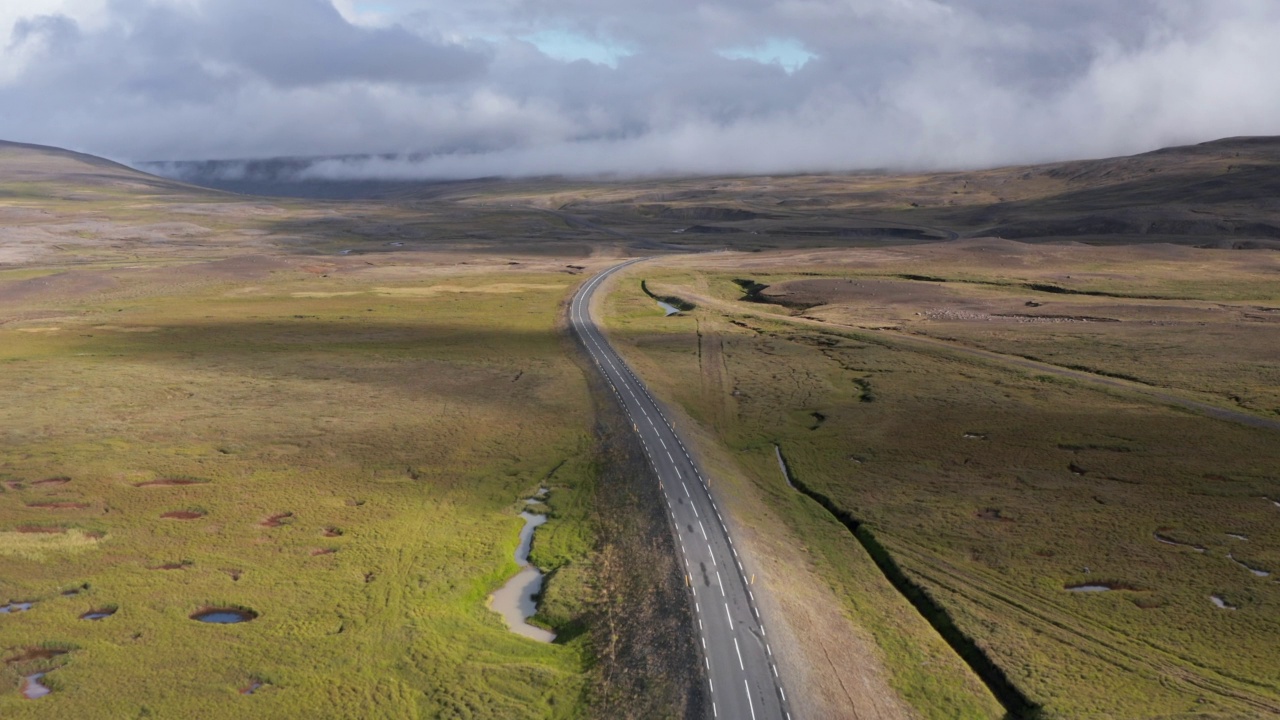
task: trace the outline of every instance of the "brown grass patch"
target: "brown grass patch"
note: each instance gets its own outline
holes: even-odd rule
[[[197,479],[183,478],[164,478],[135,484],[134,487],[159,487],[186,486],[206,484],[210,481]]]
[[[331,538],[336,537],[340,537],[344,534],[342,530],[334,527],[324,528],[322,535],[325,537]]]
[[[5,659],[5,664],[15,664],[29,662],[39,660],[48,660],[68,653],[68,650],[31,646],[23,649],[19,654]]]
[[[164,513],[161,517],[169,519],[191,520],[201,518],[207,515],[206,512],[193,510],[177,510]]]
[[[51,509],[55,510],[68,509],[86,509],[90,507],[88,503],[70,502],[36,502],[34,503],[28,503],[26,507],[37,509]]]
[[[997,508],[986,508],[975,514],[979,519],[1003,522],[1013,522],[1015,521],[1011,518],[1003,516],[1001,510]]]
[[[294,516],[293,512],[285,512],[271,516],[260,523],[261,526],[271,528],[279,527],[288,523],[284,522]]]
[[[339,551],[335,548],[318,548],[311,551],[311,556],[320,556],[334,554]]]
[[[44,479],[31,483],[32,486],[39,486],[62,485],[72,482],[70,477],[52,477],[50,478]]]

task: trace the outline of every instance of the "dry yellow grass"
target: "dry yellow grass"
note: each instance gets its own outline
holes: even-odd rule
[[[1280,288],[1266,270],[1273,259],[1191,250],[1197,262],[1166,262],[1140,274],[1142,254],[1051,248],[1057,264],[1050,270],[1035,262],[1036,248],[1023,248],[1024,265],[964,262],[966,243],[887,251],[821,252],[810,257],[717,255],[675,259],[635,270],[614,299],[614,333],[645,378],[727,446],[746,475],[782,509],[793,503],[772,454],[779,444],[800,481],[873,533],[909,578],[926,590],[1046,717],[1256,717],[1280,714],[1279,666],[1271,650],[1280,634],[1275,576],[1259,577],[1248,568],[1275,572],[1280,565],[1280,528],[1272,499],[1280,494],[1277,431],[1225,422],[1170,406],[1150,395],[1040,372],[968,350],[1017,343],[1024,325],[974,320],[964,336],[960,320],[933,321],[915,312],[1033,299],[1050,311],[1062,294],[1031,289],[1048,271],[1063,275],[1055,285],[1123,294],[1184,296],[1193,288],[1193,300],[1141,301],[1168,309],[1208,302],[1237,308],[1277,302]],[[1228,365],[1237,347],[1275,345],[1273,326],[1244,320],[1219,328],[1249,342],[1197,337],[1174,323],[1125,334],[1125,325],[1106,324],[1104,342],[1055,346],[1054,362],[1124,375],[1123,360],[1161,342],[1161,358],[1141,369],[1163,392],[1233,407],[1229,395],[1271,392],[1267,365],[1234,375],[1213,373],[1214,385],[1187,385],[1196,370]],[[937,690],[885,624],[885,611],[866,598],[848,599],[850,612],[878,638],[896,687],[927,715],[948,716]],[[745,302],[736,278],[755,279],[793,301],[807,282],[900,283],[899,274],[963,277],[964,284],[912,281],[803,310]],[[684,317],[664,318],[638,285],[642,276],[654,291],[694,301],[700,308]],[[858,576],[854,565],[820,565],[835,588]],[[805,535],[811,547],[834,548],[843,527]],[[1114,586],[1110,593],[1071,593],[1065,588],[1089,582]],[[964,340],[918,344],[913,334]],[[1246,415],[1266,418],[1266,409],[1239,408]],[[1211,595],[1237,608],[1217,609]]]

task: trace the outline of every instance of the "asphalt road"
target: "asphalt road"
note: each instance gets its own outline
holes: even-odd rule
[[[694,600],[703,658],[706,665],[713,717],[736,720],[790,718],[789,704],[781,684],[769,640],[743,566],[703,476],[685,448],[684,443],[643,384],[614,351],[590,314],[590,299],[605,278],[638,260],[632,260],[610,268],[585,283],[573,298],[570,310],[571,327],[615,394],[640,439],[662,487]]]

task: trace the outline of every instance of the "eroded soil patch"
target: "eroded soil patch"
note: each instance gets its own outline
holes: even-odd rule
[[[260,523],[261,526],[271,528],[276,528],[288,524],[288,521],[294,516],[294,512],[285,512],[271,516]]]
[[[24,648],[19,654],[5,659],[5,663],[9,665],[35,661],[40,660],[49,660],[69,653],[68,649],[32,646]]]
[[[91,506],[86,503],[62,501],[64,502],[42,502],[28,503],[27,507],[35,509],[41,509],[60,510],[71,509],[78,510],[87,509]]]
[[[135,484],[134,487],[175,487],[208,484],[208,480],[189,478],[164,478]]]

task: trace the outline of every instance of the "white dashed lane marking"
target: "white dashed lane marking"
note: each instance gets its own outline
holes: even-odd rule
[[[733,642],[740,672],[746,674],[743,685],[750,717],[755,719],[754,699],[750,683],[770,680],[783,704],[778,710],[789,720],[790,715],[785,706],[786,701],[768,643],[764,642],[768,660],[761,658],[759,667],[767,663],[770,673],[752,676],[744,666],[751,656],[744,654],[737,635],[728,597],[738,586],[727,587],[715,556],[715,549],[721,538],[732,554],[738,573],[736,581],[730,572],[730,582],[740,582],[746,596],[747,613],[743,622],[744,628],[759,627],[762,638],[766,633],[747,580],[746,572],[716,503],[710,493],[710,487],[670,420],[664,414],[645,385],[623,359],[612,350],[604,336],[588,319],[590,294],[609,276],[636,260],[609,269],[589,281],[573,299],[570,313],[574,329],[615,395],[642,442],[647,457],[656,474],[673,522],[679,523],[672,490],[663,479],[663,473],[673,471],[678,479],[690,510],[707,545],[705,557],[713,568],[722,598],[729,631],[728,639]],[[682,561],[688,571],[689,587],[694,596],[696,616],[708,679],[713,716],[718,717],[718,710],[726,698],[716,696],[710,655],[715,654],[715,645],[725,645],[724,631],[705,622],[698,598],[698,582],[692,582],[693,571],[689,550],[697,556],[702,554],[701,548],[687,546],[683,540],[684,527],[677,533]],[[703,502],[708,503],[719,524],[713,523],[713,533],[708,533],[696,504]],[[684,480],[681,464],[685,463],[699,482],[699,495],[693,495]],[[659,468],[649,445],[655,439],[666,455],[669,463]],[[740,719],[742,697],[732,693],[729,697],[730,714]],[[649,431],[641,431],[633,415],[637,409],[649,425]],[[727,668],[717,663],[721,678],[735,679],[736,673],[726,674]],[[673,443],[683,459],[678,464],[671,449]],[[696,560],[702,564],[703,578],[709,584],[704,560]],[[654,413],[647,412],[649,407],[654,407]]]

